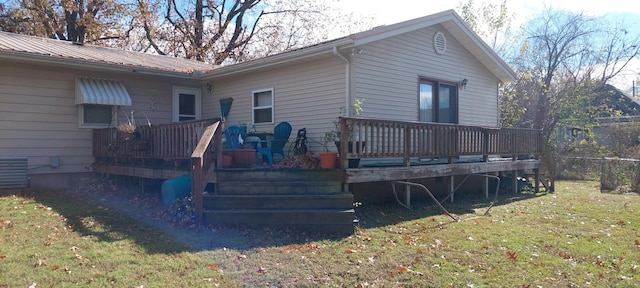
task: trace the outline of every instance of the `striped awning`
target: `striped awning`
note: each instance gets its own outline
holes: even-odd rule
[[[132,102],[131,98],[125,86],[120,82],[116,80],[101,79],[84,77],[76,77],[76,104],[96,104],[103,105],[126,106],[131,106]]]

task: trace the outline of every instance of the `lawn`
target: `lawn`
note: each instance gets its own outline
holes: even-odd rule
[[[635,287],[640,277],[640,197],[636,194],[600,194],[595,182],[558,182],[555,193],[502,195],[485,217],[487,199],[456,194],[456,203],[444,203],[448,209],[460,217],[460,221],[453,221],[430,202],[413,201],[413,212],[392,203],[383,205],[364,202],[356,209],[361,225],[351,237],[338,238],[295,231],[217,227],[207,229],[199,235],[207,238],[208,249],[200,244],[198,250],[170,236],[148,227],[105,207],[86,205],[68,199],[8,193],[0,194],[0,286],[27,287],[33,283],[40,286],[196,287],[452,287]],[[54,201],[69,203],[67,207]]]

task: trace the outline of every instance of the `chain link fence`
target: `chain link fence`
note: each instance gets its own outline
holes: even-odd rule
[[[615,191],[618,192],[631,192],[640,193],[640,159],[603,157],[599,158],[593,157],[559,157],[558,162],[557,179],[578,180],[589,180],[600,181],[600,186],[601,192]]]

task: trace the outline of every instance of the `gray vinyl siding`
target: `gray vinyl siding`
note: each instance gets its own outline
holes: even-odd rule
[[[252,113],[251,99],[253,90],[274,89],[274,124],[259,124],[254,127],[258,131],[272,131],[274,126],[283,121],[289,122],[293,128],[290,141],[294,141],[298,129],[306,127],[311,151],[318,152],[323,149],[318,144],[320,136],[329,130],[334,129],[332,121],[339,116],[340,108],[344,106],[345,100],[345,63],[334,55],[329,58],[292,65],[266,71],[258,71],[240,76],[218,79],[213,82],[213,96],[207,96],[203,104],[206,117],[220,116],[219,99],[230,97],[234,98],[231,110],[226,122],[226,126],[245,124],[251,129]]]
[[[497,79],[440,25],[435,26],[415,31],[357,47],[362,52],[352,57],[354,70],[353,77],[353,97],[364,99],[364,117],[412,121],[418,121],[418,82],[421,77],[455,84],[466,78],[469,82],[465,90],[459,89],[459,124],[498,126]],[[447,38],[447,48],[445,54],[437,55],[433,48],[433,35],[440,30]]]
[[[183,86],[200,87],[199,82],[157,78],[132,74],[99,73],[91,71],[72,70],[58,67],[29,65],[0,61],[0,136],[0,156],[23,156],[28,158],[29,174],[88,172],[94,160],[92,153],[92,129],[79,127],[79,109],[75,102],[75,76],[83,76],[119,80],[125,85],[132,99],[132,106],[123,108],[127,111],[135,110],[136,123],[146,124],[145,113],[152,124],[171,122],[172,85]],[[58,157],[60,166],[55,168],[49,167],[50,157]],[[123,119],[125,114],[118,113],[118,118]]]

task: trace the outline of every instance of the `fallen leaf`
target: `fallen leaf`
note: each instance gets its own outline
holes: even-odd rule
[[[514,260],[518,259],[517,258],[516,252],[514,252],[508,251],[507,254],[508,258]]]
[[[259,275],[264,275],[266,273],[267,269],[264,267],[260,267],[257,272]]]

